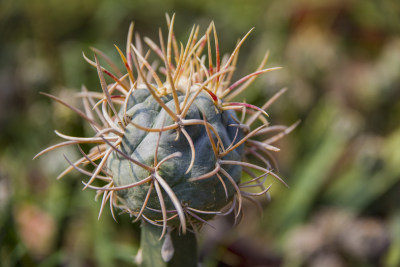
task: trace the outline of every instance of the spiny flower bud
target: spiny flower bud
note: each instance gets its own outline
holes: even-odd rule
[[[132,44],[133,23],[129,30],[126,54],[116,47],[125,66],[125,74],[100,51],[95,49],[94,60],[84,57],[98,71],[102,92],[90,92],[84,86],[79,96],[83,99],[84,113],[55,96],[48,96],[72,109],[86,120],[95,132],[93,138],[74,137],[56,132],[65,142],[50,147],[41,152],[37,156],[62,146],[77,144],[83,156],[73,163],[67,159],[71,166],[62,173],[60,177],[75,169],[90,177],[84,184],[86,188],[94,189],[102,199],[100,215],[108,200],[113,214],[113,205],[137,218],[162,228],[162,237],[166,234],[168,227],[178,228],[184,233],[189,229],[196,232],[198,228],[216,215],[222,215],[232,212],[238,217],[241,211],[243,198],[251,199],[255,196],[266,194],[269,188],[264,186],[267,175],[271,176],[284,183],[273,171],[270,163],[271,151],[279,151],[272,144],[294,129],[297,123],[290,127],[278,126],[272,127],[268,125],[266,109],[285,91],[280,91],[260,108],[250,104],[230,101],[249,87],[257,75],[280,68],[264,68],[268,57],[268,51],[256,71],[232,83],[231,81],[236,64],[239,50],[250,31],[241,40],[231,55],[220,59],[219,45],[215,26],[212,22],[204,35],[199,37],[199,26],[194,26],[186,44],[179,46],[173,31],[174,17],[167,19],[169,28],[166,44],[160,31],[160,45],[147,38],[143,38],[149,49],[146,53],[140,37]],[[151,52],[165,64],[161,67],[148,61]],[[83,151],[78,144],[96,144],[88,153]],[[99,65],[98,55],[107,62],[112,71]],[[258,193],[242,191],[249,188],[261,188]],[[243,171],[250,176],[251,180],[241,181]],[[85,170],[86,165],[94,165],[93,171]],[[108,76],[114,81],[108,84],[104,75]],[[255,128],[256,121],[260,126]]]

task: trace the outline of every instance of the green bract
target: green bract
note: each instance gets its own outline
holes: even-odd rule
[[[183,206],[187,206],[198,210],[209,211],[219,211],[232,200],[235,190],[230,181],[223,176],[223,184],[218,178],[216,174],[207,179],[196,181],[189,181],[190,178],[198,177],[208,174],[216,168],[218,159],[215,155],[205,125],[195,125],[183,126],[193,143],[195,153],[193,166],[191,166],[192,152],[188,139],[177,129],[168,130],[161,133],[149,132],[139,129],[131,123],[126,126],[121,146],[121,150],[132,158],[149,166],[153,165],[155,155],[157,150],[158,162],[175,153],[180,154],[164,162],[158,170],[158,174],[171,188]],[[242,139],[243,133],[238,127],[237,118],[235,112],[231,110],[223,111],[217,108],[209,94],[205,93],[200,93],[193,102],[185,118],[187,120],[205,120],[216,130],[222,143],[226,148]],[[149,128],[161,129],[165,126],[174,125],[173,121],[166,112],[154,99],[147,89],[139,89],[131,94],[131,98],[128,102],[126,114],[133,123]],[[108,166],[112,173],[115,186],[123,186],[138,182],[148,177],[151,173],[130,161],[117,152],[113,152],[108,161]],[[151,183],[140,186],[118,191],[118,195],[126,206],[132,212],[139,212],[142,207]],[[237,165],[231,165],[225,169],[237,184],[241,177],[242,167]],[[222,159],[240,161],[243,156],[243,144],[227,155]],[[153,191],[149,199],[147,207],[161,211],[160,203],[157,194]],[[148,209],[143,213],[151,219],[162,219],[161,214]],[[169,94],[162,98],[168,107],[175,112],[172,96]],[[164,197],[167,210],[176,210],[169,197]],[[211,133],[215,144],[219,143],[215,134]],[[182,95],[178,97],[181,104],[184,99]]]

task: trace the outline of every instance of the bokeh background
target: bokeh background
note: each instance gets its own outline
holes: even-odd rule
[[[72,96],[84,84],[91,89],[100,88],[96,71],[82,59],[82,50],[89,55],[91,46],[101,49],[112,58],[119,58],[113,44],[124,47],[130,21],[135,21],[135,31],[156,39],[159,26],[166,32],[165,13],[176,13],[175,31],[178,39],[185,41],[193,24],[201,24],[203,32],[211,20],[215,21],[222,52],[231,52],[236,42],[252,27],[256,28],[241,50],[236,78],[255,70],[267,49],[272,53],[267,67],[282,66],[283,70],[266,74],[253,83],[253,88],[239,98],[261,105],[281,88],[288,87],[288,91],[268,110],[272,124],[291,124],[301,118],[301,123],[295,131],[277,144],[282,151],[275,154],[280,167],[279,173],[290,186],[289,190],[276,182],[271,192],[272,200],[269,204],[260,199],[265,208],[262,217],[250,207],[246,207],[243,223],[231,230],[227,221],[215,222],[223,231],[205,230],[201,252],[205,266],[400,266],[400,2],[396,0],[377,1],[257,0],[152,0],[148,1],[126,0],[34,0],[26,1],[0,0],[0,266],[131,266],[139,244],[139,225],[132,225],[128,216],[118,216],[118,223],[113,221],[107,209],[98,221],[99,201],[94,201],[95,191],[82,191],[81,176],[75,172],[56,182],[55,177],[66,165],[63,154],[72,155],[77,152],[74,148],[57,151],[33,161],[32,157],[45,147],[60,141],[53,132],[55,128],[69,135],[85,135],[88,129],[75,114],[38,93],[42,91],[60,96],[79,107],[79,101]]]

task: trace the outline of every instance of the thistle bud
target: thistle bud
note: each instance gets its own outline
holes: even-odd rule
[[[199,27],[194,26],[185,45],[179,46],[173,31],[174,19],[167,18],[169,31],[165,42],[160,31],[160,44],[144,38],[149,50],[144,54],[142,39],[138,38],[132,43],[133,23],[130,27],[125,55],[116,45],[125,69],[121,70],[96,48],[92,59],[84,55],[87,62],[97,69],[102,92],[92,92],[83,87],[79,96],[83,99],[84,111],[79,110],[55,96],[48,96],[73,110],[87,121],[94,131],[93,137],[75,137],[55,132],[66,141],[43,150],[37,156],[65,145],[77,145],[83,157],[74,162],[67,160],[71,165],[59,177],[75,169],[90,177],[84,183],[84,188],[94,189],[102,200],[100,215],[108,200],[113,217],[115,207],[144,222],[144,229],[150,233],[146,242],[153,238],[152,226],[160,227],[160,239],[164,238],[161,261],[181,262],[173,255],[179,238],[173,231],[193,233],[215,216],[234,212],[237,219],[241,211],[243,199],[267,194],[271,183],[266,183],[268,176],[285,183],[274,173],[270,151],[280,151],[272,144],[297,127],[297,123],[289,127],[269,125],[267,109],[285,90],[281,90],[261,107],[242,102],[232,102],[233,98],[246,90],[257,76],[280,68],[264,68],[268,57],[267,53],[256,71],[234,82],[232,78],[236,65],[239,50],[251,30],[242,39],[232,53],[221,60],[218,39],[214,23],[210,24],[204,35],[199,35]],[[88,152],[82,150],[80,144],[94,144]],[[99,57],[108,62],[106,67],[100,66]],[[145,253],[142,258],[152,261],[152,254]],[[249,178],[242,182],[243,171]],[[159,67],[155,62],[162,60],[163,64]],[[185,249],[184,244],[178,244],[180,250]],[[92,165],[91,171],[86,170],[86,165]],[[157,58],[151,63],[151,54]],[[105,76],[114,82],[107,83]],[[147,248],[155,247],[152,242]],[[193,238],[187,239],[194,244]],[[261,189],[255,193],[254,188]]]

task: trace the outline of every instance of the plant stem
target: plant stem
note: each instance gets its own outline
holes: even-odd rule
[[[162,228],[157,226],[152,225],[146,222],[143,222],[141,228],[141,238],[142,260],[141,267],[178,267],[182,266],[191,267],[197,267],[197,242],[194,233],[188,232],[185,234],[179,234],[178,229],[174,229],[169,232],[172,242],[174,251],[171,260],[165,263],[161,253],[163,245],[168,235],[159,240],[162,232]]]

